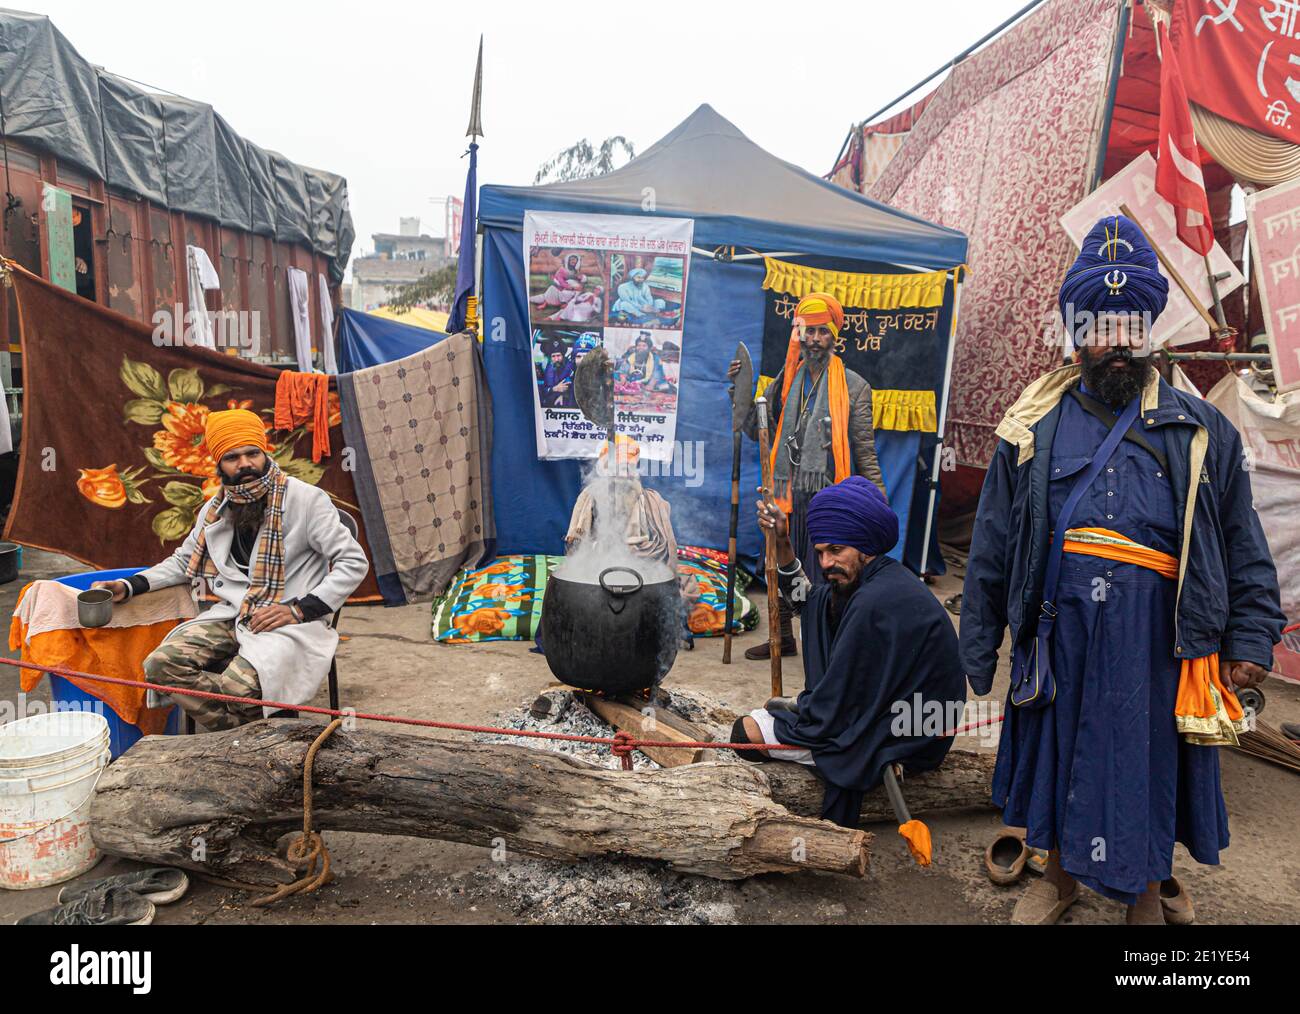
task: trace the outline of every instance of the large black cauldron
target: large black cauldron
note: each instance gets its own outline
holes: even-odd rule
[[[681,600],[676,580],[646,585],[638,571],[620,567],[602,572],[598,584],[578,583],[551,576],[545,593],[541,623],[542,645],[548,665],[556,678],[567,685],[614,696],[641,691],[658,685],[672,668],[678,649],[681,625]]]

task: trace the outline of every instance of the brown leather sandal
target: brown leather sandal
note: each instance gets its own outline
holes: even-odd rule
[[[1163,881],[1160,889],[1161,903],[1166,924],[1171,925],[1192,925],[1195,921],[1195,912],[1191,897],[1176,877]]]
[[[985,865],[992,882],[1000,886],[1007,886],[1018,882],[1024,874],[1029,852],[1021,832],[1009,831],[1001,834],[988,846],[985,855]]]
[[[1070,894],[1063,898],[1059,894],[1056,885],[1047,879],[1034,879],[1016,905],[1011,922],[1016,925],[1054,925],[1080,896],[1080,888],[1076,882]]]

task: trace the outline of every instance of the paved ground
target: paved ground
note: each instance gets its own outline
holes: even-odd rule
[[[271,911],[250,909],[243,894],[198,884],[182,902],[159,911],[158,923],[440,923],[526,921],[604,922],[1003,923],[1009,918],[1020,888],[995,888],[983,873],[982,850],[1000,825],[992,811],[928,817],[936,841],[935,864],[927,871],[915,867],[892,828],[878,827],[869,879],[859,883],[829,876],[763,877],[738,886],[667,874],[645,864],[599,863],[576,868],[518,858],[495,864],[487,850],[426,841],[343,833],[329,836],[339,880],[316,897],[292,900]],[[481,723],[532,698],[551,678],[543,660],[518,643],[449,649],[430,642],[428,607],[398,609],[352,608],[344,613],[340,669],[344,704],[368,711]],[[1197,867],[1180,848],[1175,868],[1192,892],[1202,923],[1292,923],[1300,921],[1300,777],[1262,762],[1224,750],[1223,779],[1234,840],[1220,868]],[[721,642],[701,641],[695,653],[682,653],[669,681],[704,692],[734,706],[760,705],[767,695],[768,668],[761,662],[721,666]],[[1124,920],[1121,906],[1087,894],[1063,920],[1068,923],[1118,923]],[[57,888],[23,893],[0,892],[0,923],[53,903]],[[1269,687],[1269,721],[1300,721],[1300,688],[1274,681]],[[28,550],[22,582],[83,570],[64,558]],[[18,676],[8,669],[0,673],[0,700],[15,701]],[[21,583],[0,588],[0,616],[9,616]],[[105,859],[87,878],[131,868],[119,860]],[[959,590],[959,582],[949,577],[934,588],[942,599]],[[786,688],[797,692],[803,679],[796,666]],[[993,750],[996,741],[971,740],[964,745]],[[741,650],[761,639],[754,633],[738,642]],[[1005,696],[1005,670],[994,698]],[[32,698],[49,699],[40,687]]]

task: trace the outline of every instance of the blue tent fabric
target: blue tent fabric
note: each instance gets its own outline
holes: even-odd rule
[[[761,354],[765,313],[763,269],[753,264],[723,263],[702,259],[692,263],[690,300],[683,343],[683,369],[676,440],[685,448],[666,475],[646,477],[645,484],[661,493],[672,505],[675,534],[681,544],[724,549],[728,543],[732,445],[727,370],[738,343],[743,341],[756,361]],[[546,462],[537,458],[532,387],[535,383],[526,310],[521,234],[489,229],[484,238],[484,299],[492,320],[499,317],[504,326],[490,329],[483,352],[495,416],[492,466],[499,552],[562,555],[570,512],[581,488],[581,463],[574,461]],[[908,532],[923,434],[882,431],[877,433],[877,454],[903,533]],[[761,478],[757,444],[746,439],[742,458],[740,556],[753,562],[762,550],[758,530],[751,520]],[[891,555],[902,560],[901,544]]]
[[[389,320],[352,309],[343,309],[338,330],[339,342],[339,370],[344,374],[404,359],[444,340],[446,334]]]
[[[655,188],[658,215],[694,217],[696,247],[722,246],[817,255],[850,270],[940,269],[963,265],[968,244],[964,235],[897,212],[830,184],[764,152],[706,105],[675,131],[625,168],[597,179],[533,188],[483,187],[480,203],[483,280],[484,360],[495,413],[492,466],[499,552],[562,554],[570,512],[581,487],[581,463],[539,461],[536,447],[532,362],[522,232],[526,210],[643,214],[644,187]],[[691,261],[677,426],[678,455],[669,473],[644,480],[670,501],[678,543],[725,549],[728,540],[732,455],[731,414],[726,371],[738,343],[744,341],[756,363],[761,361],[766,307],[762,261],[733,262],[697,255]],[[877,433],[877,455],[904,533],[925,511],[915,511],[919,456],[935,444],[930,434],[882,432]],[[753,516],[760,476],[757,444],[744,443],[740,555],[756,561],[762,546]],[[934,377],[917,378],[918,389],[941,383],[943,363],[936,363]],[[942,326],[946,335],[951,299]],[[891,556],[902,559],[902,543]]]

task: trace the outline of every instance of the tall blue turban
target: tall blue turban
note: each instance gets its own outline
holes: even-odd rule
[[[1060,290],[1059,306],[1067,331],[1076,338],[1083,325],[1106,313],[1147,313],[1152,324],[1164,310],[1168,301],[1169,283],[1161,273],[1156,253],[1136,224],[1125,216],[1119,215],[1104,218],[1095,225],[1084,241],[1080,254],[1068,272]],[[1079,314],[1090,315],[1080,320]]]
[[[807,528],[813,545],[836,545],[854,548],[869,556],[881,556],[893,550],[899,542],[899,519],[878,487],[872,482],[860,476],[852,476],[838,484],[825,488],[813,498],[807,512]]]

